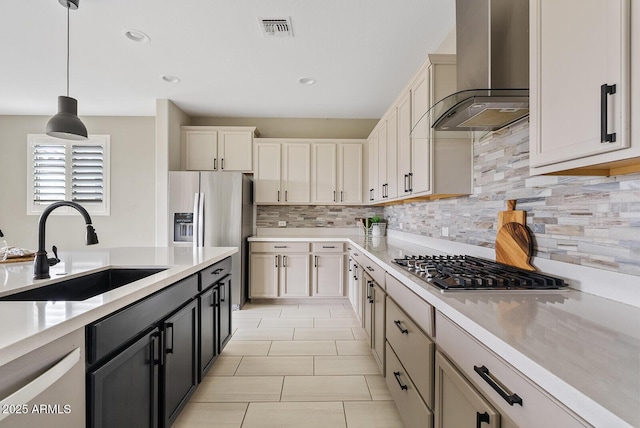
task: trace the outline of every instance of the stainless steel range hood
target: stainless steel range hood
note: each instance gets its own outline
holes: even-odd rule
[[[529,0],[456,0],[456,30],[457,50],[456,54],[457,92],[436,103],[428,113],[425,118],[433,129],[445,131],[494,131],[529,115]]]

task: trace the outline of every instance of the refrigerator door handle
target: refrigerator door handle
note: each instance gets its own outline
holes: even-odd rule
[[[194,247],[198,247],[199,233],[199,217],[200,219],[199,212],[199,192],[194,194],[193,217],[193,231],[192,242]]]
[[[198,242],[197,246],[202,247],[204,246],[204,203],[205,193],[199,193],[198,208]]]

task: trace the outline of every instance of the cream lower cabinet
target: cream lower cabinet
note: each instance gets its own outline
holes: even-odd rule
[[[345,293],[345,266],[344,243],[338,242],[321,242],[319,243],[312,243],[313,270],[312,291],[312,296],[323,297],[344,297]]]
[[[251,246],[250,263],[250,298],[306,297],[310,296],[310,264],[309,243],[282,243],[252,242]]]
[[[361,285],[361,290],[363,298],[362,317],[363,326],[367,334],[367,340],[372,349],[372,353],[383,376],[385,372],[385,339],[386,335],[385,330],[386,293],[384,287],[384,272],[380,267],[373,263],[368,258],[364,258],[359,261],[365,261],[362,265],[363,275]]]
[[[436,312],[436,323],[438,330],[436,338],[438,349],[436,360],[436,395],[435,402],[436,426],[442,428],[455,426],[500,427],[504,428],[523,427],[554,427],[573,428],[591,426],[576,415],[470,335],[454,322],[439,312]]]
[[[500,415],[490,403],[478,392],[440,352],[436,352],[435,361],[435,392],[435,428],[461,427],[496,428],[501,427],[500,420]]]

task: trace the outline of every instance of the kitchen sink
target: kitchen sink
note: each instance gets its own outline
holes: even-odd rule
[[[81,301],[97,295],[123,286],[162,271],[166,270],[166,268],[110,268],[105,270],[66,280],[53,284],[6,296],[0,298],[0,301]]]

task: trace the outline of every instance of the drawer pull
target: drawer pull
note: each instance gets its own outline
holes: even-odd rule
[[[322,248],[330,249],[334,249],[336,247],[332,245],[333,246],[324,246],[324,244]]]
[[[399,385],[402,391],[403,390],[408,390],[408,386],[402,383],[400,379],[400,372],[393,372],[395,378]]]
[[[217,268],[219,269],[215,269],[212,273],[213,275],[217,275],[223,271],[225,269],[223,268]]]
[[[407,334],[408,336],[408,330],[403,328],[400,320],[394,320],[394,323],[398,328],[401,332],[403,334]]]
[[[476,417],[476,428],[481,428],[481,424],[484,423],[490,423],[490,417],[488,413],[486,412],[483,413],[477,412]]]
[[[275,245],[274,248],[289,248],[285,245]]]
[[[371,272],[373,272],[376,270],[370,266],[365,267]]]
[[[498,380],[493,377],[489,371],[484,365],[480,367],[474,365],[474,371],[480,375],[482,379],[486,382],[506,401],[512,406],[515,404],[523,405],[523,400],[516,394],[509,394],[505,391],[506,387]]]

